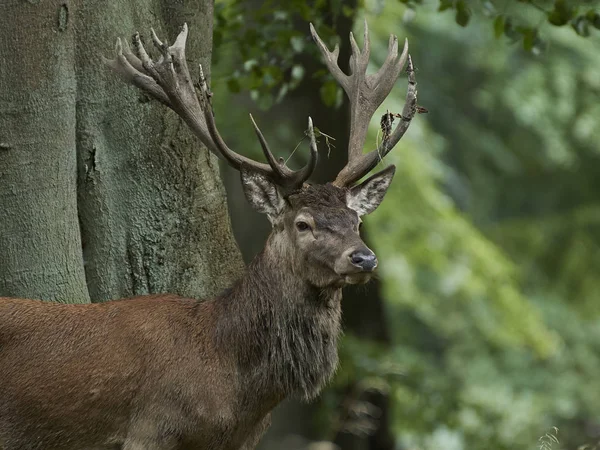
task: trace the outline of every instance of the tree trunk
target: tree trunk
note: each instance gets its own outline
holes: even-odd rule
[[[4,214],[0,224],[0,295],[76,301],[96,301],[154,292],[172,292],[202,298],[227,287],[244,267],[230,229],[224,193],[216,161],[190,133],[175,114],[160,104],[149,102],[134,89],[124,84],[102,64],[101,56],[111,56],[117,36],[127,37],[139,30],[146,39],[151,26],[171,42],[184,21],[191,25],[187,53],[192,71],[200,61],[209,73],[212,44],[212,0],[115,0],[107,3],[90,0],[56,1],[12,0],[0,8],[0,61],[0,207]]]
[[[68,26],[68,11],[63,1],[53,0],[43,1],[3,0],[0,5],[0,129],[0,295],[17,296],[74,302],[89,302],[89,295],[86,287],[77,212],[76,177],[76,111],[77,85],[74,61],[76,36],[73,27]]]
[[[162,36],[172,43],[184,21],[189,23],[190,31],[186,53],[192,72],[201,64],[209,74],[212,43],[212,2],[208,0],[192,0],[184,2],[154,2],[154,7],[146,0],[124,0],[107,3],[85,0],[83,14],[88,24],[98,24],[91,28],[81,27],[81,44],[78,48],[78,83],[80,87],[77,134],[79,145],[79,200],[87,278],[91,296],[95,301],[153,292],[172,292],[202,298],[225,288],[240,272],[243,266],[231,234],[224,190],[219,177],[217,159],[206,151],[174,113],[156,102],[148,102],[134,89],[124,84],[102,66],[98,53],[111,53],[116,36],[129,36],[139,30],[147,42],[151,25]]]

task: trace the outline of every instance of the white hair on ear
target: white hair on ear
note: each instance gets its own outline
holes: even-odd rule
[[[276,185],[263,175],[253,171],[242,168],[241,173],[242,185],[244,193],[248,201],[255,210],[268,216],[269,220],[274,223],[276,217],[282,212],[285,205],[285,201],[279,192]]]
[[[393,165],[375,174],[359,185],[351,188],[348,192],[346,198],[347,206],[357,212],[359,216],[363,216],[372,212],[380,205],[392,181],[395,171],[395,167]]]

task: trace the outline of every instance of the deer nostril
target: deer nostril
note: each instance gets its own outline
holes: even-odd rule
[[[373,270],[377,265],[377,259],[374,253],[369,250],[359,250],[354,252],[350,255],[350,259],[353,265],[357,266],[364,270]]]

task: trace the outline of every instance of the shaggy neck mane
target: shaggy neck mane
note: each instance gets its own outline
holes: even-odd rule
[[[250,264],[246,273],[219,301],[223,306],[216,337],[225,352],[236,348],[236,357],[241,368],[245,383],[252,383],[254,388],[247,392],[277,397],[277,402],[288,395],[311,400],[333,375],[338,362],[337,341],[340,330],[341,302],[341,288],[317,288],[300,279],[294,272],[293,259],[285,254],[285,247],[278,241],[283,237],[273,231],[264,250]]]

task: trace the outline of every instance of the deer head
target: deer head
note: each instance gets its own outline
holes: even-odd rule
[[[286,260],[293,262],[293,271],[312,285],[319,287],[338,286],[367,282],[377,266],[377,257],[363,242],[359,234],[361,216],[375,210],[382,200],[393,176],[395,167],[391,166],[373,176],[361,184],[350,189],[338,187],[330,183],[323,185],[306,185],[299,189],[288,194],[284,194],[277,185],[264,176],[253,172],[242,170],[242,183],[247,199],[256,210],[267,215],[274,227],[268,245],[283,247],[276,253],[288,256]]]
[[[308,119],[308,134],[310,142],[310,156],[307,164],[299,170],[290,169],[273,155],[264,136],[250,115],[252,123],[268,164],[254,161],[231,150],[218,132],[210,103],[211,95],[200,66],[200,80],[194,87],[185,58],[185,45],[189,29],[185,24],[172,47],[163,44],[152,29],[152,40],[160,55],[157,61],[150,59],[137,33],[132,40],[138,56],[132,53],[126,43],[117,40],[116,59],[105,62],[119,75],[180,115],[206,147],[240,171],[244,191],[248,200],[256,210],[267,215],[273,227],[269,243],[298,276],[317,288],[367,282],[377,266],[377,258],[361,239],[359,233],[361,217],[374,211],[380,204],[393,178],[395,167],[389,166],[361,183],[355,184],[373,169],[403,136],[416,112],[416,80],[406,41],[402,53],[398,55],[398,38],[390,36],[388,56],[379,71],[370,75],[366,74],[370,50],[368,28],[365,21],[364,42],[362,51],[350,33],[352,52],[350,61],[351,75],[346,75],[337,64],[339,47],[330,52],[311,25],[311,33],[323,56],[328,69],[344,89],[350,101],[351,125],[347,164],[332,183],[312,185],[306,183],[316,165],[318,153],[312,121]],[[388,95],[407,61],[408,85],[407,100],[398,124],[392,133],[386,133],[378,148],[363,154],[369,122],[376,110]]]

